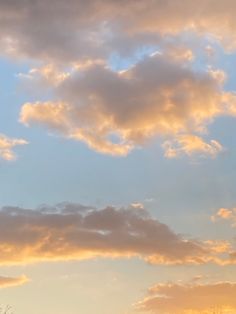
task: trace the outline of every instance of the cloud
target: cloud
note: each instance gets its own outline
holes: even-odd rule
[[[235,18],[233,13],[236,9],[234,0],[225,0],[223,4],[222,0],[201,0],[197,2],[193,0],[158,1],[146,0],[133,1],[99,0],[71,0],[67,1],[59,0],[52,0],[49,5],[47,0],[19,1],[15,0],[9,1],[0,0],[0,7],[0,42],[1,52],[9,55],[22,56],[46,60],[74,62],[82,58],[106,57],[113,51],[121,50],[127,51],[150,44],[157,43],[166,36],[180,34],[187,30],[194,31],[205,36],[210,34],[230,46],[235,46],[236,40],[235,36],[236,26]]]
[[[236,25],[234,17],[232,13],[235,8],[235,2],[232,0],[227,0],[223,3],[219,0],[201,0],[197,2],[193,0],[189,0],[161,1],[162,0],[154,1],[140,1],[139,4],[133,5],[131,13],[128,11],[124,14],[125,18],[122,20],[125,25],[125,27],[134,32],[157,32],[165,36],[171,34],[178,34],[187,31],[194,31],[201,35],[214,37],[230,48],[235,48],[236,41],[235,34]],[[132,1],[128,3],[131,5]]]
[[[236,293],[236,283],[232,282],[206,283],[207,284],[193,283],[177,283],[158,284],[150,289],[147,297],[136,305],[139,310],[152,313],[165,314],[169,313],[186,314],[191,313],[198,314],[202,313],[206,314],[215,313],[215,311],[221,311],[221,313],[234,313],[236,310],[236,301],[235,297]]]
[[[82,1],[70,0],[68,3],[62,0],[54,1],[49,4],[46,0],[41,1],[35,0],[25,3],[14,0],[10,2],[0,0],[0,7],[1,14],[0,19],[1,30],[0,35],[0,45],[2,49],[2,53],[13,56],[22,58],[23,57],[44,60],[55,60],[72,61],[85,56],[89,55],[93,57],[101,52],[103,55],[105,50],[102,46],[103,40],[103,20],[105,16],[103,12],[105,8],[101,1],[99,5],[94,1]]]
[[[18,264],[25,264],[34,262],[66,260],[77,260],[98,257],[114,258],[119,257],[137,257],[153,264],[202,264],[210,262],[221,264],[227,263],[228,256],[223,258],[222,254],[229,254],[226,249],[220,251],[215,248],[222,243],[209,243],[192,239],[187,239],[171,230],[168,226],[151,217],[145,209],[138,207],[123,208],[119,209],[110,206],[100,210],[75,204],[66,203],[53,207],[45,206],[35,210],[7,207],[0,209],[0,243],[1,265]]]
[[[163,147],[165,151],[165,156],[169,158],[174,158],[180,155],[185,154],[189,156],[193,154],[199,154],[203,156],[207,156],[216,157],[223,149],[222,145],[218,142],[214,140],[211,140],[210,143],[206,143],[203,139],[198,136],[194,135],[182,135],[177,137],[174,141],[166,141],[163,143]]]
[[[224,220],[229,221],[231,222],[233,227],[235,227],[236,225],[236,208],[220,208],[216,214],[211,217],[212,221],[215,222],[218,220]]]
[[[172,157],[181,154],[194,154],[207,155],[214,157],[223,150],[221,144],[214,139],[208,143],[201,137],[206,133],[208,124],[212,122],[218,117],[224,115],[235,115],[236,97],[233,93],[222,91],[222,71],[198,72],[194,71],[181,62],[170,61],[165,55],[157,54],[140,62],[126,71],[115,72],[104,65],[95,63],[78,69],[74,69],[69,73],[59,76],[64,78],[59,83],[57,78],[54,83],[50,83],[55,74],[46,80],[51,87],[54,95],[54,100],[43,102],[27,103],[23,105],[20,116],[20,121],[26,125],[38,124],[44,126],[50,130],[68,138],[85,142],[90,147],[99,152],[114,155],[127,155],[133,148],[145,146],[148,142],[157,137],[165,140],[164,148],[168,157]],[[35,80],[39,81],[39,70]],[[45,78],[44,72],[41,79]]]
[[[25,276],[23,275],[19,277],[12,277],[0,276],[0,288],[5,288],[17,286],[22,285],[29,281],[29,279]]]
[[[28,144],[28,142],[22,139],[17,139],[6,137],[5,135],[1,134],[0,135],[0,158],[4,159],[5,160],[11,161],[16,159],[16,156],[13,150],[13,149],[15,146],[24,145]]]
[[[213,158],[224,149],[216,139],[205,138],[208,124],[223,115],[236,115],[235,94],[223,90],[225,75],[222,71],[197,72],[191,68],[190,63],[195,58],[196,34],[204,39],[205,53],[212,54],[212,37],[231,47],[236,45],[235,29],[236,25],[234,16],[235,2],[231,0],[222,1],[218,0],[183,1],[141,0],[137,1],[93,0],[84,1],[80,0],[53,0],[49,3],[45,0],[36,0],[25,2],[13,0],[9,2],[0,0],[0,44],[2,54],[19,58],[33,58],[41,61],[42,69],[32,69],[23,79],[29,79],[33,85],[33,90],[40,95],[39,101],[23,104],[20,120],[27,125],[37,123],[65,137],[84,142],[91,148],[98,152],[112,155],[125,156],[135,148],[144,146],[155,137],[161,138],[166,156],[171,158],[183,155],[209,156]],[[151,45],[163,53],[144,60],[125,71],[117,73],[108,68],[112,55],[121,53],[129,57],[130,63],[134,64],[140,51],[148,50]],[[55,96],[47,101],[40,100],[44,88],[48,89]]]

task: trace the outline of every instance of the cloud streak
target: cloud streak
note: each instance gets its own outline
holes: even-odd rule
[[[2,208],[0,212],[0,249],[2,265],[38,262],[42,261],[75,260],[98,257],[114,258],[119,257],[138,257],[152,264],[202,264],[210,262],[223,264],[228,262],[222,258],[222,254],[228,254],[228,247],[220,250],[215,249],[221,244],[203,242],[192,239],[187,239],[171,230],[168,226],[151,217],[145,209],[134,207],[119,209],[109,207],[99,210],[68,203],[52,207],[44,207],[34,210],[11,207]]]
[[[24,284],[28,282],[29,281],[27,277],[23,275],[19,277],[12,277],[0,276],[0,288],[6,288],[10,287],[19,286]]]

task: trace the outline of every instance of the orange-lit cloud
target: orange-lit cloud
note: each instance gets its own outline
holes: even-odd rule
[[[56,86],[51,86],[55,97],[54,101],[30,103],[24,104],[21,111],[20,121],[26,125],[39,124],[66,137],[84,142],[93,149],[99,152],[115,155],[126,155],[136,147],[141,147],[153,138],[158,137],[164,139],[164,146],[166,157],[173,157],[184,154],[191,155],[191,154],[206,155],[214,157],[224,149],[217,140],[205,141],[202,137],[206,132],[208,124],[221,115],[235,115],[236,99],[235,94],[222,91],[223,73],[219,71],[196,72],[179,61],[171,61],[164,55],[157,54],[146,59],[127,70],[122,72],[115,72],[103,65],[94,63],[66,74],[61,82],[56,79]]]
[[[14,139],[4,136],[6,135],[0,134],[0,158],[10,161],[15,159],[16,157],[16,156],[13,150],[15,146],[28,144],[28,142],[22,139]]]
[[[201,314],[199,313],[209,314],[217,312],[224,313],[235,313],[236,309],[236,283],[227,282],[211,283],[202,284],[198,283],[174,284],[176,283],[158,284],[150,289],[149,288],[148,296],[142,301],[137,304],[137,309],[146,313],[167,314],[167,313],[188,314]]]
[[[28,282],[30,280],[25,276],[23,275],[19,277],[12,277],[0,276],[0,288],[5,288],[17,286],[22,285]]]
[[[20,121],[26,125],[41,124],[65,137],[84,142],[91,148],[99,152],[113,155],[124,156],[137,147],[142,147],[156,136],[162,139],[165,157],[171,158],[183,155],[209,156],[213,158],[224,149],[217,139],[206,138],[208,125],[218,117],[228,115],[236,115],[235,92],[224,92],[223,85],[226,75],[223,71],[211,70],[199,72],[191,68],[190,64],[197,54],[193,43],[199,36],[204,38],[205,53],[212,56],[213,50],[212,43],[216,40],[231,48],[236,46],[236,25],[234,15],[235,4],[233,0],[201,0],[197,2],[193,0],[162,1],[142,0],[137,1],[93,0],[84,1],[70,0],[66,2],[62,0],[43,1],[34,0],[26,4],[15,0],[8,2],[0,1],[0,45],[2,53],[19,58],[39,59],[43,67],[39,69],[34,68],[26,75],[20,76],[29,79],[35,84],[32,89],[41,95],[41,88],[49,88],[54,97],[45,102],[41,100],[23,104]],[[110,57],[117,53],[130,58],[131,67],[126,71],[117,73],[109,69]],[[151,46],[161,52],[135,65],[137,52]],[[185,39],[187,30],[189,40]]]
[[[11,207],[3,208],[0,212],[0,242],[1,264],[11,264],[63,260],[76,260],[97,257],[139,257],[153,264],[201,264],[210,262],[226,265],[229,261],[230,246],[222,248],[222,242],[205,242],[192,239],[187,239],[175,233],[166,225],[151,217],[145,209],[136,206],[128,208],[118,209],[110,207],[100,210],[85,207],[75,204],[62,204],[54,207],[45,207],[35,210],[30,210]]]
[[[215,157],[223,150],[222,145],[218,142],[214,140],[211,140],[210,143],[206,143],[203,139],[198,136],[194,135],[182,135],[178,137],[173,142],[169,141],[164,142],[163,146],[165,150],[165,156],[169,158],[173,158],[183,154],[190,156],[195,153],[200,155],[207,156]]]
[[[211,217],[212,221],[215,222],[218,220],[223,220],[231,222],[233,227],[235,227],[236,225],[236,208],[220,208],[216,214]]]

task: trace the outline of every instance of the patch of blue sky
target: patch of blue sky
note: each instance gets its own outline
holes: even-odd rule
[[[24,62],[19,62],[4,58],[0,58],[0,66],[1,70],[0,75],[0,104],[1,108],[0,123],[0,133],[7,133],[10,135],[15,132],[15,129],[17,129],[17,123],[20,107],[27,95],[23,96],[23,93],[20,93],[19,88],[19,81],[17,75],[20,72],[26,72],[30,70],[31,64]]]
[[[216,70],[223,70],[226,74],[226,80],[224,85],[224,89],[228,91],[236,91],[236,73],[235,69],[236,65],[236,52],[233,50],[228,50],[223,46],[214,38],[209,35],[201,39],[199,46],[195,46],[193,49],[195,56],[191,64],[192,69],[196,71],[208,71],[209,69]]]
[[[200,164],[193,164],[186,158],[174,159],[169,160],[163,157],[163,153],[158,140],[144,149],[136,150],[125,158],[102,155],[91,150],[83,143],[63,139],[56,136],[48,136],[47,131],[35,127],[29,129],[17,122],[20,108],[25,101],[29,101],[28,94],[16,92],[19,82],[16,74],[20,72],[27,73],[29,66],[22,64],[15,64],[1,59],[1,66],[3,70],[1,74],[1,88],[5,88],[5,93],[0,93],[1,103],[5,99],[0,119],[1,131],[15,137],[19,136],[29,141],[31,145],[17,148],[19,159],[14,163],[0,162],[0,184],[1,188],[0,205],[36,206],[42,203],[52,204],[64,201],[78,202],[102,207],[108,205],[122,205],[134,202],[142,202],[146,199],[153,198],[153,203],[149,205],[160,220],[172,224],[174,218],[176,227],[180,231],[183,224],[187,221],[188,231],[197,234],[198,230],[191,221],[189,213],[202,212],[207,209],[216,209],[220,206],[230,206],[236,202],[234,187],[236,183],[236,176],[232,173],[232,169],[236,169],[234,154],[231,150],[234,143],[231,134],[235,130],[233,118],[229,127],[226,120],[224,121],[226,134],[219,134],[223,127],[218,127],[218,122],[212,125],[210,132],[212,138],[222,141],[223,145],[229,147],[229,153],[221,155],[216,160],[208,159],[200,160]],[[136,58],[126,59],[114,54],[110,60],[110,66],[116,71],[124,70],[156,51],[156,47],[147,47],[137,53]],[[117,137],[112,135],[113,141],[117,142]]]
[[[235,72],[236,64],[236,51],[231,51],[233,52],[228,51],[224,51],[223,49],[219,50],[218,51],[218,63],[219,67],[227,73],[227,79],[225,85],[225,89],[228,90],[232,91],[236,91],[236,70]]]
[[[108,61],[109,66],[112,70],[117,72],[126,70],[130,68],[145,58],[158,51],[159,47],[156,45],[149,45],[151,46],[146,45],[148,46],[143,46],[136,50],[136,51],[132,57],[126,57],[121,55],[117,53],[112,53]]]

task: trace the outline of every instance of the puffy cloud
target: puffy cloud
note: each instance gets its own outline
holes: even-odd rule
[[[235,31],[236,25],[232,12],[235,8],[235,2],[232,0],[227,0],[223,3],[219,0],[200,0],[198,3],[193,0],[189,0],[161,1],[163,0],[153,1],[141,1],[134,5],[132,13],[127,12],[124,15],[127,19],[125,26],[136,32],[139,30],[141,32],[157,32],[163,35],[180,33],[187,30],[187,31],[191,30],[207,36],[213,36],[221,41],[229,47],[235,48]],[[129,4],[133,2],[130,0]]]
[[[98,5],[97,1],[81,1],[71,0],[68,2],[61,0],[49,3],[45,0],[41,1],[36,0],[21,2],[0,0],[0,24],[1,28],[0,37],[0,44],[2,48],[2,52],[11,55],[21,57],[28,57],[40,59],[61,60],[76,60],[89,54],[92,58],[101,51],[104,55],[104,48],[102,47],[103,37],[103,20],[105,16],[103,12],[105,8],[103,4]]]
[[[10,207],[2,208],[0,212],[0,252],[2,265],[45,261],[68,260],[78,260],[86,258],[103,257],[138,257],[154,264],[201,264],[211,262],[222,264],[227,263],[228,257],[221,256],[223,251],[215,250],[216,244],[199,241],[192,239],[187,239],[180,235],[175,233],[166,225],[151,217],[145,209],[135,206],[119,209],[109,207],[99,210],[75,204],[66,203],[53,207],[45,206],[39,209],[33,210]]]
[[[2,134],[0,134],[0,158],[10,161],[15,159],[16,157],[16,156],[13,150],[14,147],[20,145],[24,145],[28,144],[28,142],[22,139],[15,139],[9,138]]]
[[[223,219],[228,219],[232,218],[234,214],[236,211],[235,207],[234,209],[230,209],[222,208],[218,211],[217,216]]]
[[[142,311],[161,314],[170,313],[185,314],[192,313],[196,314],[201,313],[208,314],[220,311],[220,313],[235,313],[236,309],[236,301],[235,297],[236,293],[236,283],[232,282],[225,282],[200,284],[195,282],[196,283],[174,284],[176,283],[158,284],[150,289],[146,298],[137,304],[137,308]]]
[[[222,0],[201,0],[197,2],[193,0],[158,1],[147,0],[129,1],[103,0],[71,0],[67,1],[59,0],[53,0],[49,3],[45,0],[12,1],[0,0],[0,42],[1,50],[8,54],[23,55],[41,59],[76,61],[80,58],[106,56],[113,51],[120,48],[126,51],[133,47],[138,47],[158,42],[162,36],[181,33],[187,30],[192,30],[204,35],[212,34],[217,38],[235,47],[235,33],[236,27],[235,18],[233,13],[236,9],[234,0],[225,0],[223,4]]]
[[[235,115],[236,97],[233,93],[222,91],[222,71],[197,72],[188,67],[181,62],[170,61],[165,55],[157,54],[140,62],[126,71],[115,72],[104,65],[97,63],[93,63],[78,69],[74,69],[69,73],[62,75],[63,79],[58,83],[57,75],[52,88],[55,97],[54,101],[30,103],[24,104],[21,111],[20,121],[26,125],[37,124],[45,126],[50,130],[56,131],[66,137],[86,142],[92,148],[99,152],[117,155],[125,155],[134,148],[143,146],[152,139],[158,136],[167,141],[164,145],[167,157],[172,157],[183,153],[189,155],[193,153],[215,157],[223,148],[215,139],[207,143],[200,137],[207,131],[207,125],[219,116],[226,115]],[[48,81],[56,76],[52,75]]]
[[[22,285],[29,281],[27,277],[23,275],[19,277],[12,277],[0,276],[0,288],[14,287],[15,286]]]
[[[236,208],[230,208],[232,209],[226,208],[220,208],[216,214],[211,217],[212,221],[214,222],[218,220],[227,220],[231,222],[232,222],[232,226],[236,227]]]

